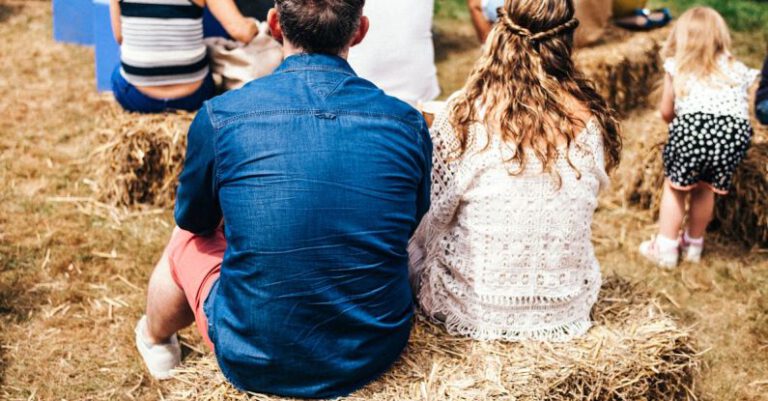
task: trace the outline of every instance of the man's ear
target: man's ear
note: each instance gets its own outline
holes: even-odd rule
[[[270,29],[272,37],[277,41],[282,44],[283,42],[283,34],[282,29],[280,25],[279,19],[279,14],[276,8],[271,8],[268,13],[267,18],[268,25]]]
[[[359,27],[353,38],[351,44],[351,48],[361,43],[365,38],[369,30],[370,26],[370,22],[367,16],[361,16]]]

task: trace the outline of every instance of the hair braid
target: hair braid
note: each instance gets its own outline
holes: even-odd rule
[[[497,135],[512,152],[507,162],[512,175],[521,174],[527,167],[526,150],[541,162],[544,170],[560,182],[560,177],[555,167],[562,141],[569,147],[575,143],[579,128],[588,122],[575,117],[573,101],[577,102],[589,111],[602,129],[607,169],[612,170],[619,163],[621,146],[620,129],[614,112],[599,95],[592,85],[576,68],[572,59],[573,33],[579,23],[574,17],[573,0],[507,0],[500,12],[500,20],[493,30],[483,54],[475,66],[461,94],[451,105],[450,121],[456,133],[460,148],[453,151],[458,157],[466,152],[470,143],[470,128],[475,124],[485,125],[488,135]],[[566,151],[567,162],[575,169]]]

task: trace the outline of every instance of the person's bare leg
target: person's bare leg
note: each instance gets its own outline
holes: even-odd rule
[[[691,201],[689,213],[688,234],[691,238],[703,238],[706,233],[706,230],[710,222],[712,221],[716,198],[715,192],[703,185],[701,185],[692,191],[691,196]]]
[[[194,315],[186,299],[185,295],[172,278],[170,266],[167,256],[163,256],[156,266],[149,283],[147,302],[147,339],[156,344],[161,344],[166,342],[178,331],[194,323]]]
[[[672,188],[668,181],[665,181],[660,208],[659,224],[660,234],[668,239],[677,239],[684,219],[685,211],[685,204],[687,193]]]

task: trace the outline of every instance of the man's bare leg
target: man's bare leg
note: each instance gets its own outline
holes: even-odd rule
[[[181,351],[176,332],[189,325],[194,321],[193,313],[188,305],[183,292],[173,280],[168,259],[165,254],[156,266],[150,279],[147,304],[147,315],[141,318],[136,327],[136,345],[151,375],[157,379],[162,380],[170,378],[174,369],[181,363]]]
[[[180,330],[194,323],[195,319],[184,293],[178,286],[172,278],[170,266],[167,256],[163,256],[156,266],[149,283],[147,303],[147,327],[146,338],[157,345],[168,342],[171,337]]]

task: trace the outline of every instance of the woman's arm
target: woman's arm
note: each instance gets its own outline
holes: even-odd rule
[[[219,21],[230,36],[241,43],[250,43],[259,32],[258,24],[255,20],[246,17],[242,14],[233,0],[196,0],[196,4],[207,5],[214,17]]]
[[[119,0],[110,0],[110,16],[113,33],[114,38],[118,44],[122,45],[123,37],[122,39],[121,20],[121,12],[120,7]]]
[[[491,22],[487,20],[483,12],[481,0],[467,0],[471,18],[478,38],[481,42],[485,42],[492,28]]]
[[[660,108],[660,112],[662,117],[667,123],[671,123],[675,117],[675,97],[674,82],[673,78],[671,74],[667,73],[665,76],[664,85],[661,103]]]

